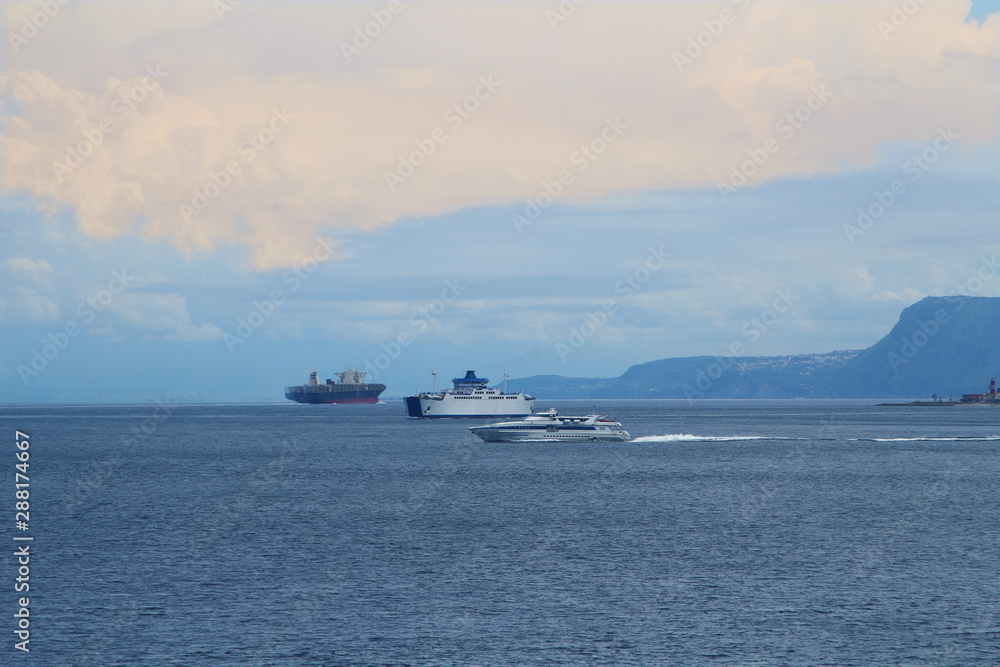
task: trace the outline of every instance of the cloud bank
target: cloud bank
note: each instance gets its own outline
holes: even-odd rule
[[[758,2],[584,4],[566,16],[555,3],[335,3],[243,3],[219,14],[211,3],[86,3],[63,8],[26,40],[24,22],[39,10],[34,2],[4,5],[5,45],[0,183],[5,191],[26,191],[46,210],[73,209],[82,233],[104,239],[131,233],[173,244],[186,253],[209,252],[223,244],[247,246],[254,269],[288,267],[313,253],[318,234],[377,229],[411,216],[430,216],[474,206],[500,205],[517,211],[546,192],[566,203],[592,202],[610,194],[686,188],[748,188],[768,180],[874,167],[888,146],[926,146],[941,128],[953,128],[962,150],[996,141],[1000,15],[967,24],[969,0],[928,3],[911,15],[893,16],[893,2]]]

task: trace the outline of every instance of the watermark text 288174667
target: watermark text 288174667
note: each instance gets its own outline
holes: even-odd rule
[[[33,538],[28,534],[30,518],[30,478],[28,474],[30,451],[30,440],[28,434],[16,430],[15,435],[15,455],[14,494],[15,524],[17,532],[13,539],[16,547],[14,552],[16,572],[14,579],[14,591],[21,595],[30,591],[30,543]],[[13,646],[18,650],[29,652],[30,630],[30,599],[26,596],[17,598],[17,611],[14,615],[15,622],[14,633],[18,641]]]

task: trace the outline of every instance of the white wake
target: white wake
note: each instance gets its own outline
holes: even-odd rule
[[[939,442],[962,441],[996,441],[1000,440],[1000,436],[975,437],[973,436],[968,437],[959,436],[955,437],[912,437],[890,438],[872,438],[871,441],[878,442]]]
[[[762,436],[700,436],[688,434],[667,434],[663,435],[644,436],[633,438],[632,442],[643,443],[661,443],[684,442],[715,442],[746,441],[772,439],[781,439],[779,438],[770,438]]]

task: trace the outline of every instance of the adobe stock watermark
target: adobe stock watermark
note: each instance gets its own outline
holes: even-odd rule
[[[639,461],[632,448],[615,448],[617,453],[614,460],[595,477],[590,477],[585,483],[578,486],[574,491],[575,496],[580,501],[562,505],[560,524],[571,525],[589,509],[587,501],[594,504],[603,504],[615,484],[628,484],[628,475],[642,468]],[[533,545],[521,547],[520,553],[525,562],[534,562],[540,553],[548,554],[551,545],[560,538],[560,531],[556,530],[541,531],[541,536]]]
[[[450,135],[444,127],[437,127],[426,138],[414,140],[416,149],[405,155],[399,155],[397,167],[392,171],[385,171],[384,176],[387,186],[392,193],[426,163],[429,158],[436,153],[438,147],[448,141]],[[442,114],[442,119],[453,133],[457,130],[481,107],[482,103],[490,99],[503,84],[493,79],[493,74],[478,77],[478,84],[472,93],[450,107]]]
[[[941,331],[941,327],[950,322],[950,316],[945,309],[937,309],[933,318],[919,323],[920,329],[909,336],[904,337],[898,352],[891,351],[886,356],[895,374],[899,372],[900,367],[908,363]]]
[[[30,378],[37,377],[58,357],[83,330],[80,324],[74,319],[63,325],[62,330],[49,334],[40,347],[31,349],[31,360],[27,365],[23,364],[18,365],[17,370],[24,385],[28,386]],[[85,325],[93,322],[97,316],[109,307],[114,300],[115,296],[119,294],[135,281],[135,277],[128,274],[124,268],[120,271],[113,271],[112,276],[104,287],[95,291],[78,304],[76,311]]]
[[[186,224],[190,224],[193,218],[208,208],[212,201],[220,196],[224,190],[232,184],[233,178],[242,174],[242,166],[239,160],[235,159],[226,162],[223,168],[216,171],[210,170],[208,179],[203,186],[194,188],[190,205],[179,203],[179,211]],[[250,164],[275,140],[277,136],[286,130],[295,116],[288,111],[286,106],[279,110],[273,107],[272,115],[262,128],[253,134],[249,135],[237,145],[237,152],[245,164]]]
[[[243,0],[212,0],[212,6],[216,13],[219,20],[222,21],[228,13],[235,11],[235,9],[243,4]]]
[[[472,456],[481,452],[482,446],[476,438],[471,440],[459,440],[452,449],[452,454],[437,473],[430,478],[411,489],[405,502],[399,509],[401,514],[415,515],[438,494],[447,481],[471,461]]]
[[[779,152],[782,146],[781,141],[787,142],[813,118],[817,112],[825,106],[833,95],[825,83],[811,86],[811,93],[803,104],[788,112],[773,125],[781,140],[773,136],[765,140],[760,147],[747,150],[747,159],[732,168],[728,182],[718,182],[716,186],[723,202],[728,202],[729,196],[736,193],[739,189],[748,184],[751,178],[768,163],[771,157]]]
[[[562,362],[566,363],[567,359],[581,350],[606,324],[611,317],[652,279],[653,274],[663,269],[672,255],[664,252],[662,245],[657,248],[649,247],[649,255],[641,265],[615,283],[612,291],[619,296],[606,299],[599,310],[588,312],[585,320],[578,326],[571,327],[566,342],[560,341],[555,342],[555,349]]]
[[[721,11],[717,17],[702,21],[704,29],[688,37],[686,47],[683,52],[675,51],[672,55],[675,65],[680,73],[683,73],[685,68],[695,63],[706,51],[712,47],[725,32],[728,26],[733,25],[737,19],[737,15],[732,9],[726,8]],[[733,4],[737,5],[741,11],[746,11],[751,4],[751,0],[731,0]]]
[[[64,512],[71,515],[96,492],[111,483],[118,475],[121,464],[131,459],[139,447],[145,444],[159,429],[162,423],[170,417],[177,407],[168,400],[156,400],[157,406],[151,415],[143,419],[140,423],[129,428],[130,436],[121,436],[120,450],[103,461],[90,464],[84,474],[76,480],[73,495],[64,499]]]
[[[858,216],[854,224],[844,223],[843,228],[848,240],[852,245],[856,243],[856,239],[874,226],[909,190],[903,179],[894,179],[885,190],[876,190],[873,194],[873,201],[866,206],[857,208]],[[907,176],[910,183],[916,183],[950,150],[961,136],[955,133],[950,126],[946,128],[939,128],[936,137],[930,146],[904,162],[901,168],[903,176]]]
[[[955,294],[949,300],[957,300],[958,304],[955,310],[959,310],[964,307],[966,297],[976,296],[982,293],[986,283],[990,281],[995,277],[1000,274],[1000,261],[995,254],[988,258],[985,257],[981,258],[981,267],[975,274],[962,283],[955,286]]]
[[[887,19],[878,19],[877,26],[884,40],[888,41],[890,36],[902,29],[920,10],[926,4],[927,0],[903,0],[905,1],[893,5],[893,10]]]
[[[468,466],[474,455],[481,454],[482,446],[477,438],[456,439],[451,454],[434,474],[420,477],[410,488],[407,498],[399,503],[394,512],[400,519],[396,525],[402,528],[408,537],[410,533],[410,523],[441,491],[463,468]]]
[[[782,288],[777,290],[775,298],[770,306],[764,309],[758,317],[751,318],[741,328],[741,334],[751,343],[756,343],[764,332],[766,332],[778,322],[782,315],[788,312],[794,304],[800,298],[792,293],[789,288]]]
[[[914,359],[940,332],[950,321],[950,313],[944,308],[936,310],[932,319],[919,322],[919,330],[908,336],[904,336],[898,350],[889,352],[886,356],[894,372],[898,373],[900,368]],[[1000,272],[1000,261],[994,253],[990,258],[982,257],[980,268],[965,282],[955,286],[955,294],[948,297],[949,308],[955,313],[965,307],[966,298],[981,294],[987,282],[992,281]]]
[[[400,0],[390,0],[384,9],[379,9],[369,12],[373,20],[369,21],[362,26],[355,26],[354,37],[351,42],[342,41],[339,46],[347,63],[350,64],[353,58],[359,55],[372,44],[373,40],[379,37],[384,29],[390,25],[395,17],[401,13],[404,8]]]
[[[223,339],[230,353],[235,353],[237,346],[242,345],[273,316],[280,306],[286,301],[287,295],[282,289],[275,287],[265,299],[253,302],[253,308],[244,316],[238,318],[234,333],[223,331]],[[311,255],[282,274],[282,283],[288,286],[288,294],[296,292],[313,273],[318,270],[320,264],[331,259],[337,244],[330,236],[317,239]]]
[[[219,501],[213,510],[219,519],[219,525],[224,530],[246,525],[250,522],[260,519],[261,492],[287,481],[302,469],[301,461],[303,457],[302,447],[295,438],[283,441],[281,449],[276,460],[269,461],[266,465],[259,466],[248,483],[243,485],[240,494],[226,496],[226,502]]]
[[[738,357],[746,356],[748,352],[743,340],[734,340],[723,355],[716,355],[713,362],[696,374],[693,387],[685,383],[682,387],[685,398],[689,400],[704,398],[715,382],[734,367]],[[770,305],[762,310],[759,315],[746,321],[741,328],[741,334],[749,343],[755,343],[780,320],[782,316],[791,310],[800,297],[792,293],[789,287],[777,289],[774,299]]]
[[[516,212],[511,215],[511,221],[518,234],[523,233],[525,227],[532,225],[541,216],[542,212],[554,203],[575,181],[576,176],[572,170],[567,168],[559,171],[555,179],[541,182],[541,190],[533,197],[525,199],[525,205],[521,212]],[[576,174],[582,174],[619,139],[629,126],[616,117],[615,119],[606,119],[604,126],[598,135],[585,144],[582,145],[569,156],[569,162],[576,170]]]
[[[762,464],[757,479],[761,482],[754,485],[745,496],[739,507],[730,512],[735,530],[740,520],[748,520],[762,512],[783,489],[784,481],[805,469],[810,459],[814,457],[819,450],[817,440],[821,439],[835,428],[830,420],[818,428],[815,439],[803,439],[805,442],[794,444],[780,460],[770,459]]]
[[[8,31],[8,41],[15,55],[45,28],[61,11],[64,6],[71,4],[75,0],[37,0],[36,5],[40,8],[29,16],[23,16],[19,32]]]
[[[587,2],[587,0],[561,0],[556,9],[557,10],[548,9],[545,13],[545,17],[552,31],[555,32],[558,28],[560,24],[566,21],[575,14],[578,8]]]
[[[61,161],[53,161],[52,166],[54,174],[60,181],[83,163],[86,157],[92,154],[96,148],[102,144],[107,136],[113,133],[119,126],[112,117],[107,116],[90,129],[83,132],[83,139],[74,146],[66,145],[66,157]],[[163,80],[168,74],[157,65],[144,68],[147,75],[143,77],[140,83],[134,85],[128,90],[120,93],[110,106],[110,110],[114,113],[119,124],[125,121],[140,104],[147,99],[149,92],[160,88]]]
[[[372,359],[365,359],[364,371],[374,381],[380,373],[388,369],[394,361],[401,357],[405,349],[412,345],[416,337],[428,331],[432,323],[442,316],[449,306],[453,304],[468,287],[456,278],[445,281],[439,296],[423,306],[414,309],[408,320],[408,329],[399,332],[392,340],[379,344],[382,351]]]
[[[868,579],[878,576],[894,576],[898,571],[898,554],[910,550],[913,536],[926,530],[927,517],[935,515],[955,485],[966,479],[971,471],[968,467],[955,465],[955,460],[945,460],[945,470],[937,473],[919,494],[908,495],[906,505],[893,515],[893,520],[879,529],[879,538],[858,552],[855,561],[856,576]],[[970,662],[949,654],[949,659],[942,660],[943,655],[939,649],[935,656],[940,664],[962,665]],[[956,548],[952,555],[968,565],[970,553],[964,549]],[[975,494],[971,487],[959,490],[959,495],[965,497]],[[995,632],[995,623],[982,628],[991,634]],[[953,632],[960,633],[968,628],[960,628]],[[876,585],[873,590],[885,590]]]

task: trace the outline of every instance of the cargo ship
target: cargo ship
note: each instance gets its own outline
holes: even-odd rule
[[[506,372],[504,390],[488,388],[489,379],[477,377],[474,371],[469,370],[463,378],[453,378],[453,387],[439,393],[436,389],[436,372],[431,373],[434,377],[434,390],[430,392],[421,392],[405,398],[405,403],[409,417],[422,418],[478,417],[523,417],[532,413],[535,398],[521,391],[517,393],[507,393],[506,388]]]
[[[362,380],[368,374],[349,369],[335,375],[340,379],[335,383],[331,379],[327,379],[325,384],[319,384],[317,372],[310,373],[309,383],[304,385],[285,387],[285,398],[301,403],[314,404],[369,404],[378,403],[379,396],[386,388],[384,384],[367,383]]]

